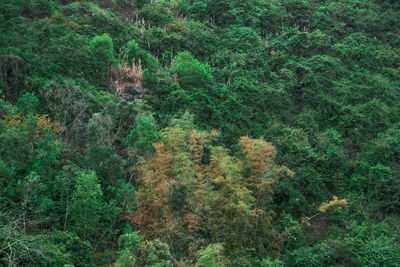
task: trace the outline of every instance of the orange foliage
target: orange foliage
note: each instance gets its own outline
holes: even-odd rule
[[[292,174],[286,167],[278,166],[273,162],[276,152],[271,143],[243,136],[240,141],[243,155],[242,159],[238,160],[229,155],[229,151],[221,147],[210,147],[210,142],[217,136],[217,132],[201,132],[194,130],[185,130],[178,127],[164,128],[162,141],[154,145],[155,153],[142,162],[139,168],[139,185],[136,196],[139,208],[131,218],[133,226],[146,236],[152,238],[156,236],[162,239],[163,235],[174,236],[184,236],[188,238],[196,233],[198,229],[205,227],[212,236],[213,242],[225,242],[229,247],[246,243],[251,246],[256,239],[257,234],[265,234],[272,219],[273,212],[266,208],[272,202],[273,184],[282,174]],[[206,165],[202,160],[206,146],[211,152],[209,161]],[[269,172],[269,180],[264,177],[264,172]]]
[[[196,215],[192,213],[187,213],[183,218],[184,225],[186,226],[189,232],[193,232],[193,230],[198,224],[198,219]]]
[[[106,10],[105,9],[97,8],[96,11],[103,14],[104,15],[106,15]]]
[[[240,141],[241,149],[245,156],[245,161],[244,163],[246,168],[252,172],[250,173],[259,174],[263,172],[270,164],[272,164],[276,154],[275,148],[273,147],[271,143],[262,140],[256,139],[252,139],[247,136],[241,137]]]
[[[37,120],[38,131],[41,129],[49,129],[51,133],[57,134],[62,130],[58,122],[54,122],[50,119],[48,114],[44,114],[40,115],[38,114],[34,116]],[[8,126],[15,126],[21,123],[22,121],[21,114],[19,113],[12,117],[8,114],[4,115],[4,118],[7,123]]]
[[[35,117],[38,121],[37,120],[37,125],[39,129],[49,129],[51,133],[57,134],[61,132],[61,128],[58,122],[54,122],[47,116],[49,116],[48,114],[44,114],[40,115],[36,114]]]
[[[212,141],[212,139],[218,136],[218,132],[214,131],[212,131],[209,133],[202,133],[195,131],[193,131],[190,136],[191,138],[189,148],[190,152],[191,151],[192,155],[191,157],[194,163],[194,167],[197,172],[201,171],[201,167],[200,166],[202,158],[203,157],[205,144],[206,144]]]
[[[139,210],[134,211],[133,215],[127,215],[127,217],[131,219],[132,224],[134,227],[134,229],[140,229],[141,233],[149,237],[155,238],[159,237],[157,232],[158,226],[156,216],[154,213],[154,209],[150,209],[145,201],[144,197],[141,193],[137,196],[136,200],[139,207]]]
[[[340,208],[347,205],[347,200],[345,199],[339,200],[337,196],[333,196],[333,199],[328,202],[329,203],[324,203],[319,206],[318,210],[323,213],[324,213],[330,209],[334,207],[336,207]]]
[[[4,115],[4,119],[6,120],[8,126],[13,126],[18,125],[21,121],[21,114],[19,113],[17,114],[13,117],[11,118],[8,114]]]

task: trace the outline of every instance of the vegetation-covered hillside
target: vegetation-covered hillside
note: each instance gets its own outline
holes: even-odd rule
[[[394,0],[94,0],[1,0],[0,5],[0,266],[261,266],[400,266],[400,52],[400,2]]]

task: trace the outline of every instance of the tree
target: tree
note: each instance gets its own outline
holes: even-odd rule
[[[127,142],[128,146],[133,147],[137,153],[141,156],[146,156],[154,152],[154,148],[153,144],[159,141],[161,136],[160,135],[157,124],[152,114],[143,113],[136,116],[135,121],[134,127],[131,131],[127,137]]]
[[[222,254],[223,248],[223,244],[219,243],[214,243],[216,244],[211,244],[209,245],[204,249],[198,252],[200,256],[196,265],[196,266],[203,267],[216,267],[225,266],[223,265],[225,261],[225,260],[221,254]]]
[[[112,39],[108,34],[104,34],[102,35],[98,35],[93,38],[90,43],[92,50],[94,54],[98,59],[98,60],[103,61],[108,64],[113,62],[114,60],[114,48],[113,44]]]
[[[67,79],[60,82],[54,81],[50,81],[45,84],[40,92],[40,96],[43,101],[43,103],[54,119],[60,123],[60,127],[64,130],[64,136],[72,142],[78,142],[80,128],[82,123],[86,121],[90,116],[89,107],[89,101],[92,95],[78,85],[72,80]]]
[[[148,241],[146,240],[136,232],[128,233],[123,235],[118,239],[119,249],[119,257],[116,263],[116,267],[140,266],[163,267],[172,267],[172,257],[168,245],[164,243],[157,239],[152,240]]]
[[[105,205],[106,204],[103,198],[103,194],[96,174],[92,171],[81,171],[77,174],[75,190],[72,195],[70,207],[70,216],[73,226],[74,231],[84,240],[88,240],[93,241],[98,232],[101,216],[101,212]]]
[[[243,137],[240,142],[241,155],[238,159],[230,156],[227,149],[211,146],[211,142],[217,136],[217,132],[202,132],[195,129],[189,118],[172,120],[170,126],[162,131],[162,139],[155,145],[155,153],[146,158],[141,164],[139,171],[139,185],[137,195],[137,201],[139,208],[132,218],[133,227],[139,230],[148,238],[158,237],[163,241],[169,243],[174,251],[180,254],[197,244],[189,241],[201,238],[200,232],[206,233],[210,243],[224,242],[229,253],[236,249],[249,249],[253,247],[261,254],[274,255],[280,246],[276,233],[271,229],[271,225],[273,213],[271,207],[272,202],[273,184],[281,177],[292,174],[287,168],[279,166],[274,162],[275,150],[270,143],[260,140]],[[265,237],[272,241],[265,243]]]
[[[29,93],[25,93],[24,95],[19,98],[16,104],[17,109],[19,109],[22,113],[26,114],[29,113],[36,114],[38,110],[39,105],[39,101],[38,97],[33,94]]]
[[[94,65],[94,69],[93,78],[98,79],[100,80],[94,83],[98,84],[104,84],[109,77],[110,73],[111,65],[114,61],[114,48],[113,44],[112,39],[107,33],[102,35],[98,35],[93,38],[90,43],[90,47],[93,58]]]
[[[172,66],[172,72],[176,73],[180,85],[183,89],[187,90],[191,90],[195,88],[202,88],[209,89],[213,82],[213,77],[211,73],[211,69],[208,64],[204,64],[199,62],[192,56],[190,52],[182,52],[175,57]]]
[[[29,234],[24,231],[25,225],[26,223],[30,224],[33,221],[23,221],[20,217],[5,213],[2,211],[0,214],[0,264],[10,266],[31,266],[35,265],[44,266],[63,266],[71,262],[69,256],[65,251],[63,244],[58,244],[45,235]]]
[[[170,10],[164,5],[160,3],[150,3],[152,4],[147,4],[143,6],[143,7],[140,11],[139,15],[144,18],[146,22],[150,23],[157,26],[163,26],[173,21],[173,16]]]

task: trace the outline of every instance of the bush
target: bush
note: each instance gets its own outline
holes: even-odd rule
[[[19,98],[16,104],[17,109],[21,111],[21,112],[25,114],[29,113],[36,114],[38,110],[39,106],[39,101],[38,97],[33,94],[29,93],[25,93],[24,95]]]
[[[214,243],[216,244],[211,244],[204,249],[199,252],[200,257],[199,257],[197,265],[200,267],[218,267],[223,266],[224,260],[222,256],[221,255],[223,248],[223,244],[221,243]]]
[[[144,240],[137,232],[123,234],[118,240],[119,247],[120,249],[119,253],[119,257],[116,263],[117,267],[139,266],[160,267],[172,267],[172,257],[170,253],[168,245],[164,243],[157,239],[152,240],[148,241]]]
[[[98,81],[95,83],[104,85],[104,83],[108,82],[108,78],[110,75],[110,69],[111,65],[114,61],[114,48],[113,44],[112,39],[108,34],[104,34],[100,36],[96,36],[91,40],[90,45],[91,51],[93,58],[94,69],[94,73],[92,73],[93,81]]]
[[[157,26],[163,26],[173,21],[173,16],[169,9],[163,5],[158,3],[154,4],[148,4],[144,5],[142,9],[140,10],[139,15],[144,18],[146,22],[152,25]]]
[[[198,61],[188,52],[182,52],[175,57],[172,67],[172,71],[177,74],[179,81],[180,86],[184,89],[189,90],[196,88],[210,88],[213,82],[213,77],[211,74],[211,69],[208,64],[203,64]]]

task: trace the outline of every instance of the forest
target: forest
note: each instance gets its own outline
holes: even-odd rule
[[[352,266],[397,267],[400,261],[400,1],[389,0],[0,0],[0,266],[82,266],[219,267],[238,266],[273,267]]]

